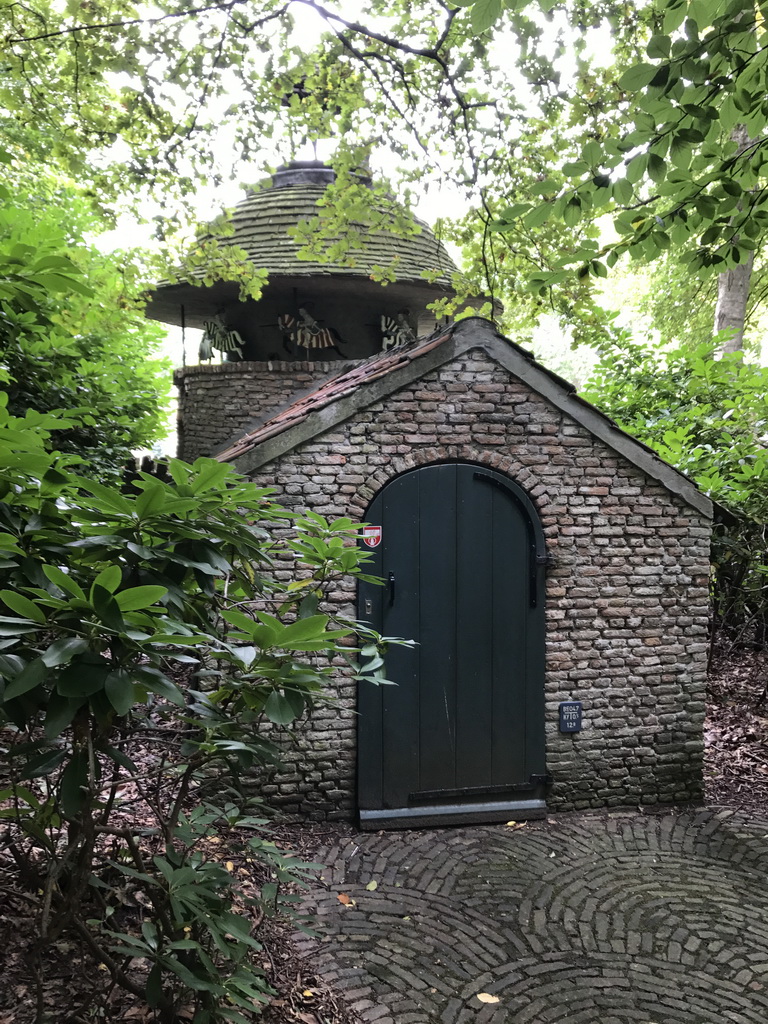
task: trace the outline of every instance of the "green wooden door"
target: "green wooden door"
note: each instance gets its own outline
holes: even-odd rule
[[[388,484],[372,502],[365,520],[381,529],[372,572],[386,580],[386,586],[360,585],[358,613],[385,635],[416,639],[416,649],[393,647],[387,656],[387,674],[397,685],[376,687],[362,684],[359,695],[358,794],[361,821],[365,827],[407,826],[435,821],[490,820],[544,811],[544,616],[542,586],[543,538],[534,507],[521,489],[502,474],[468,463],[435,464],[406,473]]]

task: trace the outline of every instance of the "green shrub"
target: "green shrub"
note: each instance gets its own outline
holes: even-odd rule
[[[348,519],[330,523],[313,513],[294,522],[267,494],[218,462],[202,459],[191,466],[172,460],[168,482],[143,474],[132,495],[75,474],[74,457],[49,450],[51,431],[67,428],[66,420],[33,412],[19,420],[0,407],[0,616],[0,714],[4,720],[9,784],[2,790],[4,838],[34,898],[38,954],[65,933],[76,932],[117,981],[171,1019],[180,1005],[193,1003],[196,1021],[241,1020],[264,1000],[269,987],[251,954],[258,949],[233,873],[212,855],[208,838],[215,827],[239,836],[247,856],[266,865],[270,880],[256,900],[267,913],[288,906],[283,882],[300,881],[310,867],[278,851],[237,784],[240,775],[277,754],[262,725],[289,726],[326,693],[331,659],[356,660],[354,624],[334,622],[317,607],[324,591],[342,576],[361,574],[355,526]],[[285,563],[286,551],[300,560],[303,578],[285,588],[273,580],[272,566]],[[142,920],[126,922],[125,889],[140,906]],[[381,659],[373,656],[358,676],[380,679]],[[378,654],[378,636],[360,629],[369,655]]]
[[[634,343],[625,336],[620,345],[604,354],[583,394],[623,428],[653,449],[663,458],[692,478],[725,512],[715,529],[712,553],[715,626],[743,640],[765,643],[768,638],[768,568],[765,531],[768,515],[768,369],[743,360],[739,352],[714,359],[711,345],[668,351]]]

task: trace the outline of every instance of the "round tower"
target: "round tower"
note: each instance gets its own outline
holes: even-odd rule
[[[234,209],[232,220],[234,232],[220,241],[243,248],[254,267],[266,270],[269,279],[259,300],[240,300],[238,283],[221,281],[208,285],[159,283],[146,306],[148,317],[170,324],[204,330],[200,353],[186,353],[185,364],[173,377],[179,389],[178,424],[178,455],[187,460],[216,453],[321,381],[378,352],[409,343],[432,332],[437,325],[435,315],[427,307],[440,298],[453,296],[452,276],[458,270],[445,249],[426,224],[406,215],[401,208],[378,208],[382,224],[405,218],[407,229],[405,234],[352,222],[347,226],[343,257],[328,263],[300,257],[301,242],[289,230],[322,214],[321,202],[335,172],[318,161],[294,162],[276,171],[269,188],[251,192]],[[388,282],[373,279],[382,270],[388,270]],[[192,273],[202,281],[204,270]]]

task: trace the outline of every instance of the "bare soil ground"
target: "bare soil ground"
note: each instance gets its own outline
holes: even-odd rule
[[[3,983],[0,987],[0,1024],[88,1024],[121,1021],[155,1024],[155,1013],[132,996],[112,985],[108,975],[76,938],[65,936],[43,956],[42,978],[33,967],[31,922],[39,896],[19,883],[11,857],[0,850],[0,943]],[[707,748],[705,770],[707,804],[723,805],[763,814],[768,813],[768,659],[762,654],[722,651],[713,664],[705,737]],[[311,966],[297,954],[290,924],[266,919],[254,923],[264,948],[260,958],[274,994],[259,1020],[264,1024],[359,1024],[356,1015],[345,1005],[342,997],[313,975]],[[345,826],[277,826],[277,840],[297,851],[305,860],[312,860],[314,850],[345,830]],[[240,863],[233,854],[234,870],[241,872],[251,891],[263,883],[252,864]],[[222,856],[230,857],[223,846]]]
[[[705,762],[705,786],[706,802],[765,814],[768,809],[768,653],[745,651],[735,653],[725,650],[718,653],[712,665],[705,730],[706,757]]]

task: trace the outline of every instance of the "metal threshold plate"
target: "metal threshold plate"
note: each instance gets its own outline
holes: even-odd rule
[[[365,831],[373,831],[381,829],[407,829],[453,825],[493,823],[510,820],[527,820],[545,818],[547,813],[546,802],[540,799],[466,804],[451,804],[389,809],[359,810],[360,826]]]

